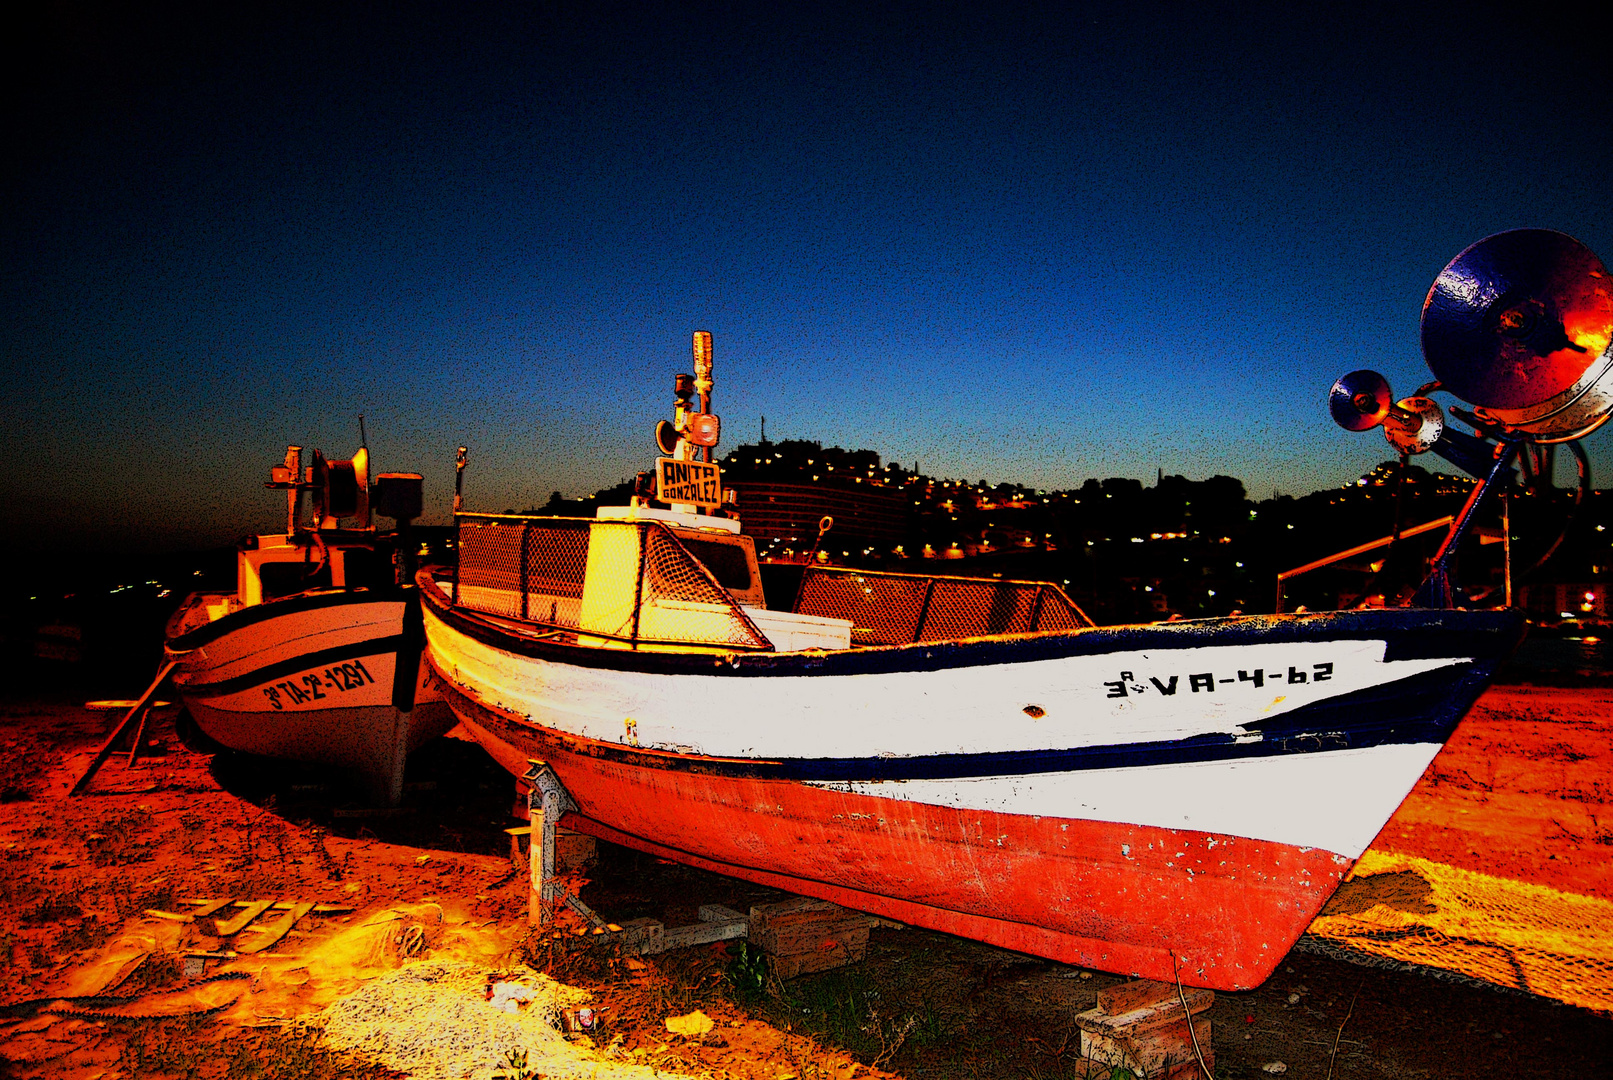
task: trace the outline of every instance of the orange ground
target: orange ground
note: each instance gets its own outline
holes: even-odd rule
[[[103,718],[66,703],[0,705],[0,1006],[58,994],[149,907],[169,908],[188,895],[274,896],[353,905],[352,915],[305,919],[280,948],[314,958],[329,935],[396,905],[437,901],[451,922],[522,938],[526,884],[511,868],[501,830],[510,823],[510,779],[465,744],[447,744],[411,765],[408,813],[390,817],[344,816],[340,786],[269,763],[194,754],[173,741],[171,726],[158,725],[159,753],[133,770],[113,760],[84,798],[64,796],[98,741]],[[685,950],[651,959],[644,969],[552,955],[554,974],[594,990],[627,1050],[663,1068],[751,1080],[878,1075],[1020,1077],[1068,1075],[1072,1014],[1091,1005],[1097,988],[1120,981],[921,930],[876,930],[865,962],[741,1004],[725,990],[722,950]],[[1231,1077],[1258,1077],[1267,1063],[1286,1061],[1290,1076],[1486,1078],[1498,1075],[1594,1076],[1613,1056],[1613,1021],[1587,1010],[1294,952],[1265,987],[1218,997],[1213,1011],[1217,1065]],[[1562,891],[1612,899],[1613,691],[1503,688],[1489,692],[1374,845],[1471,870],[1550,885]],[[136,1020],[65,1016],[0,1021],[0,1076],[379,1077],[386,1071],[340,1060],[273,1026],[237,1027],[218,1015]],[[583,897],[618,920],[646,913],[674,925],[693,921],[697,903],[719,903],[742,910],[759,899],[755,887],[612,849]],[[715,1017],[721,1037],[692,1042],[668,1035],[663,1020],[694,1008]],[[140,969],[117,989],[120,994],[159,991],[184,979],[172,962]],[[266,984],[259,978],[237,1003],[249,1006]]]

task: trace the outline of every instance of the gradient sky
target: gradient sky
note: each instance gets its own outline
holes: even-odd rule
[[[424,472],[429,521],[446,521],[455,446],[469,445],[468,505],[495,510],[594,491],[647,467],[694,329],[714,331],[725,449],[767,433],[872,450],[935,474],[1069,488],[1089,477],[1234,474],[1258,497],[1342,483],[1389,456],[1379,434],[1349,435],[1327,420],[1324,392],[1336,376],[1361,365],[1381,369],[1401,396],[1429,377],[1417,345],[1421,301],[1444,263],[1481,236],[1522,225],[1562,229],[1613,260],[1613,100],[1600,35],[1520,6],[1503,21],[1466,6],[1386,5],[1283,16],[1245,7],[1123,4],[1001,9],[994,5],[650,5],[274,6],[151,15],[80,1],[7,32],[6,164],[0,168],[0,357],[4,357],[3,540],[23,548],[188,547],[275,528],[282,499],[260,486],[289,441],[348,457],[363,413],[379,470]],[[1587,441],[1601,478],[1613,476],[1606,432]]]

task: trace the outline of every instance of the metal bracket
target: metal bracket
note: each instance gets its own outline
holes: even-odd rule
[[[1491,468],[1471,494],[1433,560],[1433,567],[1413,597],[1412,606],[1430,608],[1452,608],[1456,606],[1449,570],[1450,562],[1489,494],[1502,485],[1502,476],[1510,471],[1517,457],[1522,439],[1505,437],[1495,448]]]
[[[528,784],[528,812],[532,824],[530,853],[531,881],[531,898],[529,919],[534,925],[546,926],[552,923],[554,908],[562,903],[576,911],[598,928],[606,925],[605,921],[575,896],[563,889],[555,877],[555,832],[558,822],[565,814],[577,811],[577,806],[558,777],[545,761],[529,760],[529,770],[519,778]]]

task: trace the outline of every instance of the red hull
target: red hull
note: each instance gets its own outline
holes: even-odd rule
[[[1076,965],[1217,989],[1242,991],[1262,984],[1334,890],[1351,862],[1326,851],[1186,830],[949,808],[837,791],[797,782],[710,775],[676,754],[642,752],[643,763],[603,760],[594,742],[548,730],[462,695],[449,683],[447,695],[478,738],[504,766],[519,775],[531,757],[547,760],[579,807],[567,825],[661,857],[842,904],[848,907]]]

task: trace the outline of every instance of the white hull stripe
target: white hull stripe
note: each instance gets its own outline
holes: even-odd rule
[[[817,787],[964,810],[1031,815],[1042,818],[1091,820],[1238,836],[1324,850],[1353,859],[1366,849],[1441,747],[1436,743],[1409,743],[1323,753],[1060,774],[983,777],[974,779],[897,782],[814,783]]]

